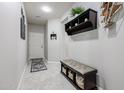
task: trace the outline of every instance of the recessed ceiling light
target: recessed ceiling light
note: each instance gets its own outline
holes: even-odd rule
[[[47,6],[43,6],[42,8],[41,6],[41,10],[48,13],[52,12],[52,9],[51,8]]]

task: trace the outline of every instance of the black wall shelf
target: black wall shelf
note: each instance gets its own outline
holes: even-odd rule
[[[97,12],[96,11],[92,9],[89,9],[87,10],[78,16],[77,17],[66,24],[65,25],[65,31],[66,31],[68,35],[72,35],[84,32],[89,31],[90,31],[97,28]]]

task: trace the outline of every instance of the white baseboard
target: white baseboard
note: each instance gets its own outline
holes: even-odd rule
[[[26,70],[28,64],[27,62],[22,73],[17,87],[17,89],[18,91],[20,87],[23,79],[24,74]]]

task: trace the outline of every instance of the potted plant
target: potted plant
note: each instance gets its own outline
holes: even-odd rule
[[[86,10],[85,9],[84,7],[74,7],[76,8],[72,8],[71,12],[72,16],[77,16]]]

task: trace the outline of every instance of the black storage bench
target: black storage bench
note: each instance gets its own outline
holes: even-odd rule
[[[61,72],[67,79],[68,80],[74,85],[76,89],[83,90],[88,90],[97,89],[96,80],[96,76],[97,70],[91,67],[76,61],[72,59],[67,59],[59,62],[61,62]]]

